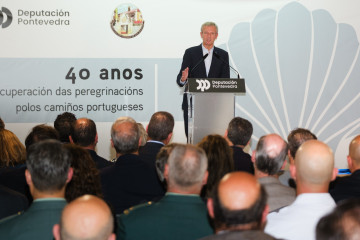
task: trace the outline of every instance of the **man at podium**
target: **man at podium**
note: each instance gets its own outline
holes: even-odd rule
[[[188,77],[191,78],[230,78],[229,58],[228,53],[220,48],[214,47],[214,42],[217,38],[218,34],[218,26],[213,22],[205,22],[201,27],[200,35],[203,41],[202,44],[187,49],[184,54],[181,68],[177,78],[177,84],[181,87],[185,86],[185,91],[184,91],[182,107],[184,115],[185,133],[188,138],[188,108],[187,95],[186,93],[187,89],[186,85]]]

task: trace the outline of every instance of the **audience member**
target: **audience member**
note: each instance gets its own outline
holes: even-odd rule
[[[85,118],[80,118],[73,122],[71,126],[70,134],[69,138],[71,143],[75,143],[85,149],[90,153],[91,157],[95,163],[97,168],[100,169],[112,165],[112,163],[101,157],[97,154],[95,150],[98,140],[98,136],[95,122],[93,120]]]
[[[312,132],[307,129],[301,128],[297,128],[293,130],[292,130],[288,136],[287,141],[288,139],[288,145],[289,149],[288,153],[289,163],[294,165],[294,161],[296,152],[303,142],[310,140],[317,140],[317,138]],[[292,178],[291,177],[290,171],[286,170],[282,171],[279,177],[280,182],[284,185],[289,186],[293,188],[296,188],[296,184],[294,179]]]
[[[65,144],[64,147],[69,150],[72,159],[71,164],[72,169],[73,167],[73,173],[72,180],[67,184],[65,193],[65,197],[68,202],[70,202],[80,196],[87,194],[95,195],[101,198],[103,197],[102,194],[100,178],[99,170],[97,169],[95,164],[87,150],[73,144]]]
[[[227,140],[233,151],[233,155],[234,167],[236,171],[245,171],[254,174],[254,167],[252,162],[251,157],[248,153],[244,152],[244,148],[249,144],[253,132],[253,128],[251,123],[247,120],[240,117],[234,117],[230,122],[226,131],[225,136]]]
[[[321,218],[317,225],[316,232],[316,240],[355,240],[359,239],[360,233],[360,199],[350,199],[342,202],[329,214]]]
[[[337,203],[342,200],[352,198],[360,198],[360,187],[359,189],[360,183],[360,134],[353,139],[349,145],[349,153],[347,157],[348,166],[351,173],[351,176],[338,177],[335,181],[334,188],[330,190],[330,194]]]
[[[0,184],[0,219],[19,213],[27,209],[29,204],[27,199],[26,196],[7,187]]]
[[[234,165],[232,157],[232,152],[226,141],[222,136],[218,135],[207,135],[196,145],[201,148],[205,151],[208,159],[208,170],[209,174],[208,178],[207,183],[203,188],[201,193],[201,197],[208,197],[212,194],[213,189],[218,183],[223,176],[228,173],[234,171]]]
[[[167,164],[168,158],[173,149],[179,144],[175,143],[170,143],[170,144],[163,146],[158,153],[156,157],[156,163],[155,161],[156,169],[157,173],[160,180],[164,185],[165,190],[166,188],[166,181],[164,176],[165,164]]]
[[[119,214],[129,207],[158,198],[164,195],[164,191],[162,186],[160,183],[155,170],[146,163],[138,156],[139,138],[139,132],[137,124],[132,118],[122,118],[115,121],[111,129],[111,142],[116,151],[116,155],[117,159],[114,165],[101,169],[101,179],[104,198],[113,206],[115,213]]]
[[[53,233],[56,240],[94,240],[115,240],[115,234],[113,233],[114,225],[114,220],[110,209],[106,203],[101,199],[97,197],[89,195],[84,195],[74,200],[63,209],[61,216],[60,224],[53,225]]]
[[[0,130],[3,129],[5,129],[5,124],[3,120],[2,119],[1,117],[0,119]]]
[[[22,214],[17,216],[7,218],[0,222],[0,239],[52,239],[52,226],[59,220],[61,212],[66,203],[64,198],[66,185],[70,180],[72,176],[72,170],[70,167],[71,160],[70,155],[60,142],[52,140],[47,140],[31,145],[28,150],[27,161],[26,180],[28,184],[34,200],[29,209]]]
[[[68,143],[70,142],[69,138],[71,129],[71,125],[76,121],[76,118],[74,114],[69,112],[65,112],[63,113],[58,115],[54,122],[54,128],[58,131],[60,139],[60,141],[64,143]]]
[[[310,140],[303,143],[297,151],[295,157],[295,165],[290,166],[291,175],[296,180],[297,188],[297,198],[292,204],[282,209],[277,213],[275,212],[268,215],[265,232],[279,238],[289,239],[310,240],[315,239],[315,230],[318,220],[323,216],[331,211],[335,207],[335,203],[328,191],[328,187],[331,180],[335,179],[338,170],[334,166],[334,159],[332,151],[326,144],[316,140]]]
[[[144,146],[148,140],[148,135],[144,127],[141,123],[137,123],[139,128],[140,134],[140,142],[141,140],[140,146]]]
[[[167,239],[179,240],[188,239],[186,240],[196,239],[213,233],[207,218],[206,205],[199,196],[202,187],[206,182],[208,174],[207,171],[207,159],[203,150],[191,145],[178,145],[172,151],[165,166],[165,170],[164,175],[168,184],[167,195],[158,202],[153,204],[146,204],[136,207],[119,216],[119,229],[118,233],[120,239],[158,239],[156,240]]]
[[[263,232],[268,212],[267,199],[267,195],[263,187],[259,184],[254,176],[246,172],[234,172],[224,176],[216,188],[213,194],[213,197],[208,199],[208,211],[210,216],[214,219],[216,235],[213,235],[203,238],[203,240],[219,239],[254,239],[269,240],[274,238]]]
[[[59,135],[55,128],[52,127],[44,124],[40,124],[32,128],[31,132],[28,135],[25,140],[25,144],[26,148],[27,149],[33,144],[37,142],[49,139],[52,139],[59,140]]]
[[[261,137],[258,142],[256,149],[253,153],[252,158],[254,162],[255,170],[255,176],[258,180],[260,184],[264,187],[268,195],[269,212],[276,211],[279,209],[292,203],[295,199],[296,194],[294,189],[286,186],[282,185],[278,179],[278,172],[283,169],[286,163],[285,159],[288,151],[288,147],[286,142],[277,134],[270,134]]]

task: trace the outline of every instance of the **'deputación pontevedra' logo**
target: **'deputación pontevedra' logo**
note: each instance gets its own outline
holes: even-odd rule
[[[2,7],[0,11],[0,24],[2,28],[6,28],[7,27],[12,23],[12,18],[13,20],[12,14],[10,10],[4,7]]]
[[[199,89],[203,92],[204,90],[208,90],[209,89],[211,85],[209,81],[207,80],[196,80],[197,84],[198,82],[197,90],[199,90]]]

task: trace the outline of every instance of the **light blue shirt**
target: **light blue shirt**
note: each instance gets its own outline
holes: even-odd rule
[[[208,53],[208,56],[206,57],[204,61],[206,70],[206,75],[208,76],[212,60],[214,47],[213,47],[209,50],[207,49],[202,45],[203,56]]]

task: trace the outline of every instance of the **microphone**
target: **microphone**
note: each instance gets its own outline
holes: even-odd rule
[[[200,61],[196,64],[192,70],[190,71],[189,76],[190,77],[192,73],[200,64],[201,63],[207,58],[209,54],[207,53],[204,55],[203,56]]]
[[[218,53],[214,51],[213,53],[215,56],[217,58],[227,65],[228,66],[234,71],[237,73],[238,79],[240,79],[240,75],[238,71],[232,67],[229,63],[225,62]]]

